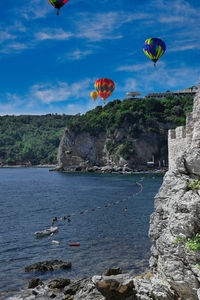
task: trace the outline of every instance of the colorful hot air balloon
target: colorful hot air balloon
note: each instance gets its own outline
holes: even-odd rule
[[[70,0],[48,0],[57,10],[57,15],[59,15],[59,9]]]
[[[98,93],[94,91],[90,93],[90,95],[94,101],[98,98]]]
[[[111,97],[111,95],[115,88],[115,85],[113,81],[109,79],[102,78],[102,79],[97,80],[94,85],[99,96],[104,100],[106,100],[110,95]]]
[[[155,38],[150,38],[146,40],[144,45],[143,48],[144,53],[154,62],[154,66],[155,66],[157,61],[164,53],[166,49],[166,47],[165,43],[161,39]]]

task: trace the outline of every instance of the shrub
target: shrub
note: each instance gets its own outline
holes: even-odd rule
[[[200,187],[200,180],[193,180],[191,183],[188,179],[186,182],[187,191],[188,190],[198,190]]]
[[[130,150],[132,149],[132,145],[128,142],[124,142],[126,143],[119,145],[119,146],[117,150],[118,153],[126,160],[130,159],[130,158],[132,154]]]
[[[189,239],[188,240],[186,245],[186,249],[194,251],[199,251],[200,249],[200,235],[198,232],[193,238]]]

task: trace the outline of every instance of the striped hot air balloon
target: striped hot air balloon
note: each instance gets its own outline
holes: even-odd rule
[[[115,88],[115,83],[110,79],[103,78],[98,80],[97,80],[94,85],[99,96],[104,100],[106,100],[113,92]]]
[[[57,10],[57,15],[59,15],[59,9],[70,0],[48,0]]]
[[[154,67],[156,64],[156,63],[164,53],[166,49],[166,45],[165,45],[164,41],[158,38],[150,38],[146,40],[144,45],[143,48],[144,53],[154,62]]]

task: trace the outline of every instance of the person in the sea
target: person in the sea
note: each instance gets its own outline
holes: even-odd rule
[[[68,219],[67,220],[69,224],[71,222],[71,220],[68,216]]]
[[[55,217],[52,219],[52,223],[51,225],[52,227],[57,220],[57,217]]]

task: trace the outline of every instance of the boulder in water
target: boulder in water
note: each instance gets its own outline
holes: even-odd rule
[[[49,261],[45,261],[36,263],[29,266],[25,267],[25,272],[44,272],[56,270],[67,269],[71,268],[72,266],[71,262],[64,262],[60,260],[53,260]]]

